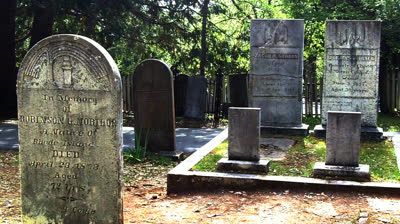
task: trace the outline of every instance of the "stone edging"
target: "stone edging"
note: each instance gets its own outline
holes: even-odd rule
[[[168,173],[167,178],[167,194],[196,191],[202,191],[221,188],[246,190],[251,189],[261,189],[277,187],[282,189],[286,189],[290,188],[295,189],[301,188],[308,189],[339,190],[352,190],[372,192],[399,193],[400,191],[400,184],[396,183],[363,182],[334,180],[328,180],[313,178],[282,176],[269,176],[249,174],[241,174],[214,172],[207,172],[191,171],[189,170],[201,160],[217,146],[225,140],[228,136],[228,129],[225,130],[182,162]],[[394,146],[396,152],[398,165],[400,165],[400,135],[393,137]]]

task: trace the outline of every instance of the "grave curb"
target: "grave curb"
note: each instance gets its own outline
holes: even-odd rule
[[[267,176],[251,174],[240,174],[216,172],[208,172],[190,171],[191,168],[228,137],[228,129],[225,130],[170,171],[167,175],[167,194],[171,194],[198,191],[204,191],[220,189],[231,189],[250,190],[255,189],[259,190],[264,189],[278,188],[283,189],[297,189],[301,188],[305,190],[334,190],[372,192],[383,192],[389,194],[399,194],[400,190],[400,183],[361,182],[336,180],[327,180],[315,178],[280,176]]]

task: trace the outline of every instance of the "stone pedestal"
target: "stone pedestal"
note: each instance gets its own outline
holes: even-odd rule
[[[240,170],[255,171],[268,171],[268,161],[260,160],[259,144],[260,134],[260,108],[232,107],[229,108],[228,147],[228,159],[221,159],[218,163],[218,169],[225,170],[232,170],[236,171]]]
[[[309,133],[309,125],[305,124],[303,124],[299,127],[288,127],[268,126],[261,126],[261,135],[276,134],[283,135],[302,136],[307,136]]]
[[[325,163],[316,163],[313,170],[314,176],[321,177],[326,176],[334,178],[338,177],[342,178],[358,180],[369,180],[369,165],[359,165],[360,138],[361,128],[361,112],[352,112],[330,111],[327,114],[326,151],[326,159]]]
[[[384,140],[383,133],[383,129],[379,127],[361,127],[361,141],[380,141]],[[326,126],[321,125],[317,125],[314,129],[314,136],[318,138],[326,138]]]

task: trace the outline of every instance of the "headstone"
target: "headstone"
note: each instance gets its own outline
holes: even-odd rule
[[[186,97],[188,81],[189,76],[184,74],[181,74],[177,75],[174,81],[174,89],[175,109],[175,115],[178,116],[183,116],[184,114],[186,101]]]
[[[322,101],[322,126],[316,126],[314,132],[317,137],[324,137],[325,131],[324,127],[327,122],[327,111],[350,111],[362,113],[361,122],[362,129],[361,134],[362,139],[375,140],[381,140],[382,133],[382,129],[377,127],[379,66],[380,44],[380,21],[326,21],[326,28],[325,55],[325,62]]]
[[[268,128],[264,130],[277,131],[282,130],[281,134],[292,134],[306,135],[308,132],[308,126],[302,124],[302,89],[303,67],[304,31],[304,20],[295,20],[257,19],[251,21],[251,33],[250,37],[251,47],[249,81],[249,107],[261,107],[261,125]]]
[[[134,101],[135,131],[140,134],[140,144],[142,147],[147,146],[146,150],[150,152],[174,156],[176,155],[175,121],[174,108],[173,85],[172,73],[170,69],[166,64],[158,60],[150,59],[144,61],[138,65],[134,72]]]
[[[228,159],[224,158],[218,162],[218,169],[223,170],[244,170],[261,171],[268,172],[268,161],[260,160],[259,144],[260,136],[260,108],[238,107],[230,107],[228,115],[229,119],[228,130]]]
[[[232,104],[233,107],[247,107],[248,105],[247,84],[247,74],[237,74],[233,75],[229,75],[228,77],[229,81],[229,90],[230,100]]]
[[[316,163],[314,167],[314,175],[319,176],[328,176],[351,177],[357,179],[362,179],[369,180],[370,177],[368,165],[359,164],[360,139],[361,129],[361,118],[362,114],[359,112],[328,111],[326,142],[326,159],[325,163]]]
[[[188,79],[185,108],[184,117],[198,119],[205,119],[206,104],[207,90],[207,79],[202,76],[198,75],[196,76],[190,76]]]
[[[61,34],[49,37],[40,41],[25,56],[18,74],[18,103],[22,210],[23,223],[122,223],[122,198],[121,194],[122,158],[122,105],[121,80],[117,66],[105,49],[92,40],[82,36]]]
[[[327,111],[353,111],[362,113],[361,122],[361,126],[373,127],[377,127],[378,78],[379,72],[380,38],[380,21],[326,21],[325,57],[324,82],[322,112],[322,122],[325,126],[327,122]]]

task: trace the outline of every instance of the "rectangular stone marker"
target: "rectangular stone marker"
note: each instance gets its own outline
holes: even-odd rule
[[[328,119],[326,141],[326,165],[347,166],[359,166],[360,137],[361,121],[361,116],[362,116],[360,112],[348,112],[328,111]]]
[[[228,77],[229,81],[229,89],[230,103],[231,101],[233,107],[247,107],[248,105],[247,84],[247,79],[248,75],[246,74],[237,74],[233,75],[229,75]]]
[[[228,154],[229,160],[257,161],[260,159],[259,150],[260,126],[260,108],[229,107],[228,117],[229,115],[228,134]]]
[[[175,77],[174,84],[174,90],[175,110],[175,115],[178,116],[182,116],[184,115],[186,100],[187,88],[188,84],[188,80],[189,76],[184,74],[179,74],[179,75]]]
[[[381,21],[326,21],[325,59],[323,99],[322,104],[322,123],[324,126],[327,122],[327,111],[353,111],[362,113],[361,124],[364,127],[377,127],[378,78],[379,66],[380,44]]]
[[[201,119],[201,120],[205,119],[206,104],[207,90],[207,80],[205,77],[197,75],[198,76],[189,76],[187,85],[186,100],[184,115],[184,117],[190,118]]]
[[[92,40],[78,35],[55,35],[40,41],[25,56],[18,74],[18,102],[22,211],[23,223],[105,223],[114,224],[123,222],[121,189],[122,185],[122,101],[120,76],[116,64],[106,50]]]
[[[136,67],[134,74],[134,102],[135,132],[141,133],[140,140],[142,147],[147,143],[147,151],[155,153],[159,153],[169,155],[174,157],[176,148],[175,121],[172,72],[166,64],[158,60],[150,59],[144,61]]]
[[[304,20],[255,19],[251,21],[251,33],[250,37],[251,47],[250,54],[249,91],[249,106],[254,107],[261,108],[261,125],[266,126],[289,127],[302,127],[302,89],[303,67],[304,29]]]

